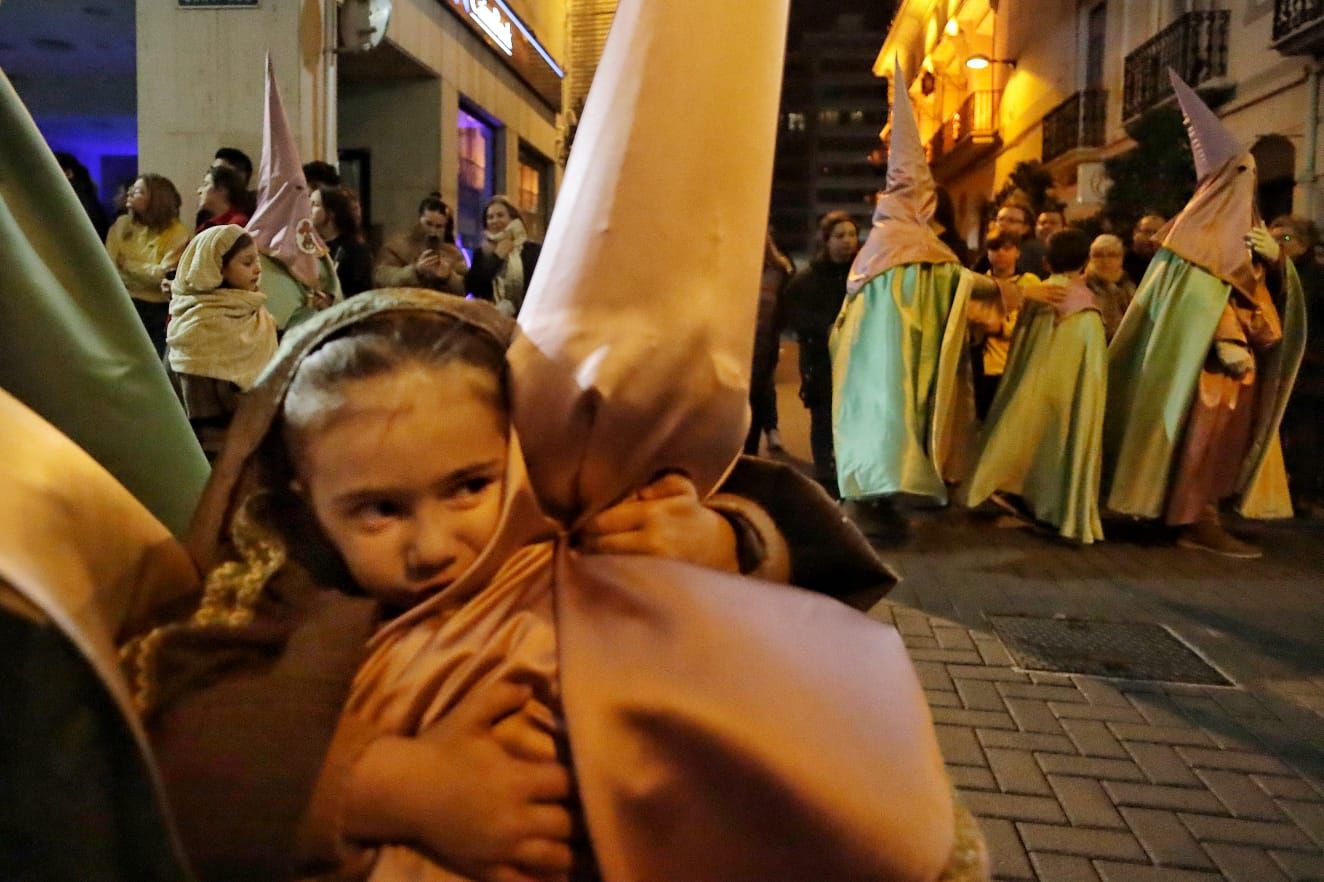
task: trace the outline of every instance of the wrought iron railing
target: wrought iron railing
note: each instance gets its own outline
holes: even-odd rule
[[[1126,56],[1124,71],[1123,117],[1128,119],[1143,113],[1173,93],[1166,69],[1173,68],[1192,88],[1210,79],[1225,75],[1227,71],[1229,12],[1225,10],[1189,12],[1183,15],[1166,28]]]
[[[1324,20],[1324,0],[1275,0],[1272,34],[1272,39],[1276,42],[1311,24],[1317,24]]]
[[[1097,147],[1103,145],[1107,102],[1107,92],[1100,89],[1090,89],[1075,93],[1047,114],[1042,120],[1043,134],[1042,160],[1046,162],[1056,158],[1073,149],[1084,147]]]
[[[969,93],[956,112],[945,120],[935,131],[926,145],[926,154],[929,162],[933,163],[953,151],[967,139],[977,137],[991,137],[997,134],[998,112],[1001,90],[982,90]]]

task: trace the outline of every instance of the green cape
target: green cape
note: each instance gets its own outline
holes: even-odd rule
[[[307,306],[308,288],[295,278],[280,260],[265,254],[260,254],[262,273],[260,288],[267,297],[266,307],[276,321],[277,327],[283,331],[300,323],[316,313]],[[329,257],[323,257],[318,262],[321,290],[331,294],[337,303],[343,299],[334,263]]]
[[[1057,527],[1062,536],[1086,544],[1103,538],[1098,505],[1107,374],[1107,355],[1105,333],[1100,313],[1090,308],[1059,320],[1055,309],[1027,302],[1014,331],[1008,362],[974,455],[974,470],[959,492],[962,504],[976,506],[997,490],[1021,495],[1038,519]]]
[[[5,339],[0,348],[0,386],[28,405],[95,458],[176,534],[182,536],[208,474],[208,465],[119,276],[48,147],[6,78],[0,73],[0,266],[4,266],[4,281],[0,288],[0,325]]]
[[[1170,479],[1201,369],[1205,362],[1219,318],[1230,294],[1230,285],[1165,248],[1156,254],[1108,350],[1108,396],[1104,435],[1104,490],[1107,509],[1131,516],[1160,518],[1168,496]],[[1256,362],[1261,384],[1251,445],[1242,470],[1238,493],[1244,495],[1266,474],[1265,469],[1305,346],[1304,297],[1294,268],[1286,261],[1282,305],[1283,341]]]
[[[843,498],[860,498],[897,493],[919,494],[946,502],[946,482],[960,478],[960,461],[973,421],[970,369],[966,336],[967,309],[973,278],[956,263],[912,263],[888,269],[846,299],[830,343],[833,367],[833,426],[839,487]]]

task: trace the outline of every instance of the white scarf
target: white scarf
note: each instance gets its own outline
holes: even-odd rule
[[[173,371],[233,382],[242,389],[249,388],[277,350],[276,322],[265,307],[266,295],[261,292],[217,287],[209,291],[187,294],[175,293],[170,302],[171,320],[167,329],[168,361]]]
[[[501,269],[493,280],[493,297],[498,308],[508,316],[517,314],[524,298],[525,290],[525,275],[521,252],[523,244],[527,241],[527,232],[521,220],[513,219],[504,230],[497,234],[485,233],[487,240],[495,245],[504,238],[509,238],[512,243],[512,248]]]

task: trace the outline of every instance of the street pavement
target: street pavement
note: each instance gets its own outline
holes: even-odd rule
[[[1266,550],[1261,561],[1234,561],[1175,547],[1169,537],[1115,524],[1109,541],[1086,548],[1071,547],[999,513],[915,508],[904,512],[907,533],[853,511],[903,581],[869,613],[899,628],[927,694],[948,769],[966,804],[981,819],[998,879],[1090,882],[1324,880],[1324,521],[1235,525]],[[1234,682],[1232,686],[1200,686],[1022,670],[994,631],[989,617],[1006,615],[1165,625]],[[785,458],[802,463],[808,458],[807,417],[796,396],[794,345],[785,343],[777,380]]]

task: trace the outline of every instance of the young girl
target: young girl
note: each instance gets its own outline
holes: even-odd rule
[[[265,307],[266,297],[259,289],[261,271],[258,252],[251,237],[240,226],[229,224],[205,229],[196,236],[184,251],[172,288],[166,360],[170,376],[205,453],[214,458],[243,391],[250,387],[277,349],[276,325]]]
[[[331,310],[296,332],[241,413],[195,524],[195,556],[214,561],[223,526],[230,537],[187,640],[212,640],[229,626],[281,622],[310,582],[376,597],[393,615],[373,635],[347,700],[304,826],[310,850],[352,878],[469,878],[560,878],[572,865],[568,782],[551,758],[566,759],[568,734],[591,844],[579,840],[575,866],[591,879],[596,858],[606,879],[635,877],[640,822],[656,830],[688,871],[672,878],[711,879],[752,860],[786,864],[785,880],[868,870],[877,878],[935,878],[932,855],[951,853],[951,803],[921,698],[906,680],[880,677],[859,688],[812,691],[862,661],[883,670],[905,657],[898,644],[859,654],[861,632],[875,639],[877,626],[838,604],[762,585],[746,596],[743,581],[685,565],[616,555],[581,556],[561,540],[564,529],[543,515],[528,484],[518,440],[508,425],[503,355],[509,327],[490,305],[415,291],[368,294]],[[689,512],[689,530],[714,565],[736,570],[733,540],[688,491],[652,488]],[[643,499],[616,506],[589,523],[587,545],[614,551],[640,529]],[[619,713],[637,716],[643,729],[633,743],[604,737],[585,705],[623,688],[638,697],[639,709],[612,697]],[[683,610],[662,634],[644,602],[628,603],[616,587],[621,579],[674,596]],[[426,733],[446,743],[452,774],[402,775],[403,762]],[[171,701],[154,687],[150,671],[182,669],[159,638],[134,650],[147,702]],[[637,646],[648,660],[584,672],[568,665],[603,639],[617,648]],[[587,634],[579,602],[556,588],[569,567],[581,578],[574,592],[602,615],[603,634]],[[602,769],[624,776],[640,817],[602,809],[624,795]],[[862,829],[896,835],[901,846],[859,850]],[[364,854],[353,843],[398,842]],[[651,816],[660,809],[679,814],[670,826]],[[887,700],[861,700],[860,690],[887,692]],[[162,749],[167,782],[174,763]],[[769,640],[769,619],[784,632]],[[840,641],[830,652],[820,636]]]

